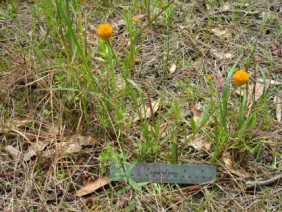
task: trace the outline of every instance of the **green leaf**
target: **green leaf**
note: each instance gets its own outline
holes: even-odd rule
[[[140,192],[142,192],[142,190],[138,183],[137,183],[133,180],[129,178],[128,181],[129,184],[136,190]]]
[[[117,195],[120,195],[125,192],[129,190],[130,190],[131,187],[129,186],[130,185],[126,186],[121,189],[117,191]]]
[[[135,200],[132,200],[129,205],[128,209],[126,211],[130,212],[131,211],[135,208],[136,202]]]
[[[196,130],[196,124],[193,117],[191,118],[190,119],[190,124],[192,129],[192,133],[195,134]]]

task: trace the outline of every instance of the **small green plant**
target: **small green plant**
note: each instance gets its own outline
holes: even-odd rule
[[[106,173],[107,172],[107,168],[110,164],[112,159],[112,156],[114,152],[113,148],[109,145],[106,145],[103,150],[103,152],[99,155],[100,165],[100,169],[102,173]]]
[[[113,163],[115,164],[115,168],[119,170],[124,170],[121,172],[123,173],[117,174],[110,179],[114,181],[116,180],[120,180],[122,179],[128,183],[129,184],[118,191],[117,190],[117,195],[120,195],[125,192],[131,189],[133,189],[141,193],[142,193],[142,186],[143,186],[149,183],[138,183],[133,180],[130,174],[135,165],[135,163],[130,164],[125,161],[126,160],[121,160],[121,158],[114,157]]]
[[[15,18],[16,18],[17,14],[17,8],[15,3],[17,2],[15,0],[11,0],[9,4],[8,3],[8,8],[7,8],[9,12],[10,17]]]
[[[58,172],[58,177],[62,180],[64,180],[65,179],[67,174],[64,172],[60,172],[59,174]]]

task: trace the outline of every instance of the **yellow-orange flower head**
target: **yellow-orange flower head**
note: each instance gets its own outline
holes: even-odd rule
[[[86,3],[86,0],[80,0],[81,3]]]
[[[249,79],[249,74],[244,70],[239,70],[237,71],[236,71],[233,77],[234,81],[235,82],[237,86],[241,86],[247,83]]]
[[[212,81],[213,79],[211,75],[208,75],[207,78],[208,81]]]
[[[141,23],[140,22],[140,19],[137,17],[136,17],[132,20],[137,24]]]
[[[99,26],[97,32],[98,36],[104,40],[107,41],[109,38],[113,36],[113,29],[111,25],[107,24],[103,24]]]

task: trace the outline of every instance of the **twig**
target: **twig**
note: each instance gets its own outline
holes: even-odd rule
[[[9,177],[14,176],[12,174],[8,174],[0,173],[0,177]]]
[[[278,182],[281,178],[282,180],[282,174],[278,174],[280,175],[277,175],[271,178],[266,180],[256,181],[247,181],[246,184],[246,189],[250,189],[258,186],[265,186],[270,185],[276,182],[276,181]]]

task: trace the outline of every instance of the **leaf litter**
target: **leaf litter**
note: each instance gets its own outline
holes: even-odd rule
[[[199,151],[202,151],[209,152],[211,148],[212,144],[204,134],[200,133],[199,133],[190,140],[189,141],[188,146],[190,146]]]
[[[236,169],[235,166],[236,164],[232,158],[231,154],[228,152],[224,152],[222,156],[222,160],[223,160],[225,166],[224,166],[228,172],[229,172],[238,176],[244,179],[249,178],[251,175],[247,172],[241,168],[242,169]]]
[[[275,98],[276,112],[276,118],[278,122],[281,122],[282,116],[282,90],[280,90]]]
[[[229,32],[227,28],[221,25],[218,27],[216,27],[211,30],[216,36],[221,38],[228,39],[232,38],[232,34]]]
[[[279,82],[274,80],[266,79],[265,84],[263,79],[258,79],[256,83],[257,84],[250,83],[248,86],[248,94],[249,92],[248,99],[249,97],[248,101],[251,102],[253,97],[253,92],[255,92],[254,95],[255,102],[256,101],[268,90],[271,85],[282,85],[282,82]],[[243,95],[243,93],[240,93],[240,89],[239,88],[234,92],[239,95]]]
[[[160,98],[152,102],[151,107],[152,105],[152,109],[150,106],[140,107],[141,115],[136,115],[134,119],[133,118],[133,122],[137,122],[137,121],[150,118],[157,112],[159,108],[161,98],[160,100]]]
[[[77,153],[81,151],[83,146],[93,146],[99,143],[98,142],[97,140],[90,136],[84,136],[80,134],[74,134],[69,136],[63,137],[61,142],[54,142],[54,139],[50,139],[50,138],[51,137],[47,136],[46,140],[34,142],[31,142],[27,149],[23,152],[20,151],[16,148],[8,144],[5,148],[6,151],[11,155],[14,160],[18,160],[22,155],[23,157],[23,161],[27,162],[28,161],[39,154],[43,156],[44,157],[51,157],[55,155],[56,154],[58,154],[62,156],[71,155]],[[45,147],[49,146],[47,149]]]
[[[169,70],[169,72],[171,75],[175,73],[177,67],[176,64],[172,64]]]
[[[108,177],[106,176],[102,177],[101,177],[96,180],[95,181],[88,184],[79,189],[75,194],[75,196],[80,197],[94,192],[100,188],[110,183],[110,181]]]

